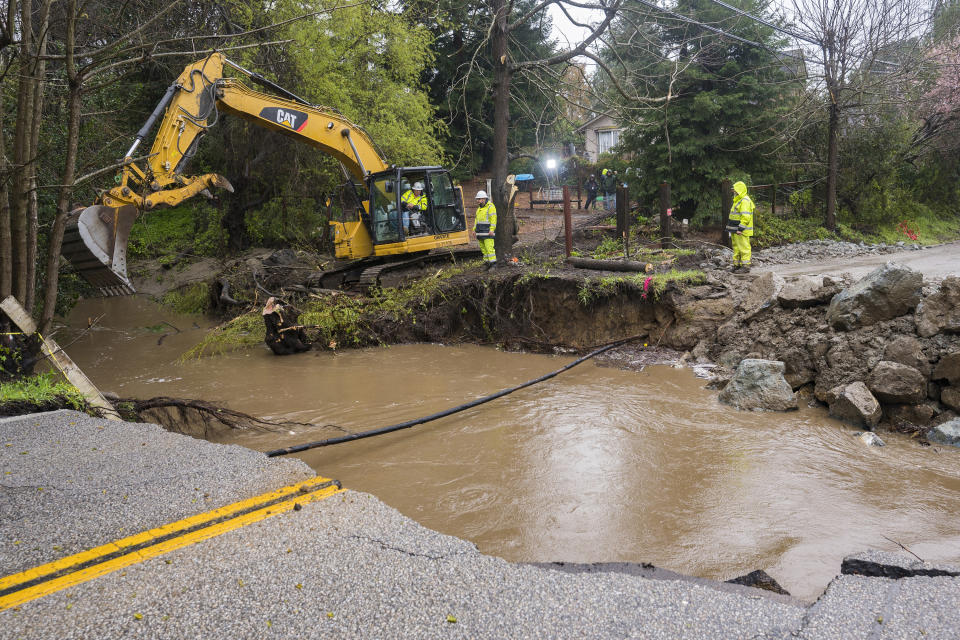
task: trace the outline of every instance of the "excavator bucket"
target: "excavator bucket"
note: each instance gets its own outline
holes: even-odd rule
[[[126,205],[118,208],[101,205],[94,205],[70,215],[64,233],[62,252],[82,277],[99,290],[102,296],[130,295],[135,291],[127,275],[126,266],[126,252],[129,235],[133,224],[140,212],[134,205]]]

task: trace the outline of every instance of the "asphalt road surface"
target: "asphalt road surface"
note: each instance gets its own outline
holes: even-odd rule
[[[960,276],[960,243],[955,242],[922,249],[918,251],[904,251],[899,253],[870,255],[850,258],[839,258],[799,263],[763,266],[754,270],[758,272],[773,271],[782,276],[815,275],[839,275],[847,273],[859,278],[887,262],[893,261],[923,273],[927,280],[939,280],[949,275]]]
[[[512,563],[479,553],[473,544],[428,530],[369,495],[327,485],[299,460],[271,459],[242,447],[218,445],[166,432],[158,426],[104,421],[69,410],[0,420],[0,638],[60,639],[71,638],[725,638],[955,638],[960,622],[960,569],[924,567],[929,575],[894,579],[838,576],[814,605],[750,588],[656,572],[640,565],[542,567]],[[237,512],[232,505],[256,503]]]

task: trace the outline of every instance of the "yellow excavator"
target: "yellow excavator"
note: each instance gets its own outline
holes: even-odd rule
[[[62,252],[85,279],[99,289],[102,295],[123,295],[135,292],[126,270],[127,241],[134,221],[142,212],[177,205],[199,194],[209,195],[212,187],[234,191],[228,180],[217,174],[192,176],[183,174],[205,131],[215,124],[221,112],[231,114],[325,151],[339,161],[345,176],[357,189],[361,205],[354,220],[330,221],[336,258],[347,259],[397,256],[468,244],[462,193],[454,184],[448,170],[438,166],[401,167],[390,165],[364,130],[333,109],[314,105],[263,77],[236,64],[217,52],[187,67],[171,86],[140,130],[126,154],[117,185],[97,198],[95,204],[69,217]],[[162,115],[162,121],[151,149],[141,165],[133,160],[136,150]],[[427,209],[409,207],[402,196],[419,182],[427,199]],[[222,74],[227,66],[282,97],[256,91]]]

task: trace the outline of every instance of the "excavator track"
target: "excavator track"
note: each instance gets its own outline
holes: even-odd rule
[[[483,254],[477,249],[467,249],[458,251],[441,251],[434,253],[430,253],[402,260],[389,262],[368,267],[362,271],[360,278],[356,284],[356,288],[365,293],[375,286],[380,286],[380,279],[384,273],[405,269],[410,267],[456,260],[464,260],[479,257]]]

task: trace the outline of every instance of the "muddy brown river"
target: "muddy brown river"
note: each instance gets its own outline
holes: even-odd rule
[[[483,552],[514,561],[645,562],[683,573],[726,580],[762,567],[794,595],[812,601],[838,571],[843,555],[869,548],[898,550],[895,540],[925,559],[960,563],[960,449],[921,447],[904,436],[883,433],[887,447],[869,448],[854,436],[855,430],[829,418],[823,410],[807,408],[789,414],[740,412],[723,405],[690,370],[656,365],[639,372],[603,367],[589,361],[557,377],[501,399],[413,429],[298,454],[320,474],[340,479],[347,488],[369,492],[427,527],[473,541]],[[275,357],[264,347],[181,363],[177,358],[200,339],[210,320],[173,314],[142,298],[81,301],[57,339],[68,345],[91,318],[103,316],[97,328],[81,336],[67,351],[100,388],[127,397],[171,396],[207,399],[256,415],[361,430],[423,416],[534,378],[569,363],[573,358],[500,352],[490,347],[417,345]],[[232,433],[226,441],[264,450],[318,439],[330,433],[302,426],[291,433]]]

